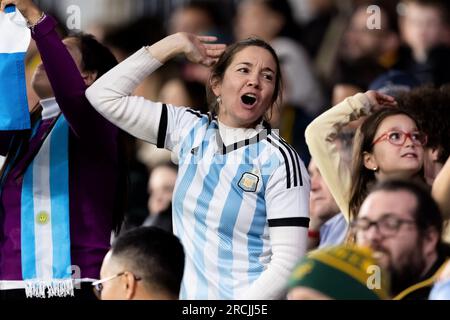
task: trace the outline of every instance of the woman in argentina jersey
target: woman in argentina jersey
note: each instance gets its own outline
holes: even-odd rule
[[[185,246],[186,264],[181,293],[181,299],[276,299],[284,297],[287,280],[297,260],[305,254],[308,223],[309,177],[302,161],[294,150],[263,120],[280,97],[282,85],[278,57],[268,44],[258,39],[245,39],[226,48],[222,44],[211,44],[215,37],[200,37],[184,33],[177,33],[167,37],[149,47],[144,47],[95,82],[86,94],[93,106],[107,119],[136,137],[173,151],[179,162],[179,171],[173,198],[173,230]],[[207,87],[211,110],[207,115],[191,110],[131,96],[132,92],[142,80],[177,54],[184,54],[189,60],[212,67],[210,80]]]

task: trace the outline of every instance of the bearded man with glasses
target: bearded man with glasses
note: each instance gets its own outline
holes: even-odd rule
[[[438,207],[428,191],[413,183],[400,180],[396,181],[392,180],[382,182],[376,186],[363,202],[357,218],[351,224],[351,231],[355,236],[357,244],[371,247],[375,252],[380,263],[383,267],[390,271],[391,277],[391,288],[394,299],[427,299],[432,286],[443,265],[450,255],[449,247],[441,241],[443,221]]]

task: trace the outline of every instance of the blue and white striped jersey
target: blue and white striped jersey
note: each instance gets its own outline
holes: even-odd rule
[[[287,144],[278,134],[267,125],[254,136],[225,146],[219,133],[217,120],[189,109],[163,105],[158,134],[158,147],[172,150],[178,154],[179,170],[173,197],[173,221],[174,233],[179,237],[185,248],[186,258],[185,270],[181,292],[181,299],[234,299],[240,297],[267,267],[271,259],[269,228],[277,228],[285,226],[307,227],[309,222],[309,177],[302,161],[292,147]]]

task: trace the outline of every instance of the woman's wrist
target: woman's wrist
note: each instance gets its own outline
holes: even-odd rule
[[[184,47],[184,40],[181,34],[177,33],[178,34],[173,34],[168,36],[152,45],[147,47],[147,51],[152,55],[152,57],[156,59],[163,64],[165,63],[177,55],[184,52],[183,45]]]
[[[37,6],[33,6],[31,7],[30,7],[25,10],[21,11],[22,14],[27,21],[29,26],[36,25],[41,19],[42,21],[42,16],[44,15],[43,11],[41,11]]]

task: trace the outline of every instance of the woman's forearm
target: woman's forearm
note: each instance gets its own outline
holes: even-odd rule
[[[143,48],[105,74],[86,90],[86,96],[94,108],[107,119],[114,124],[133,135],[148,142],[155,144],[157,140],[157,136],[162,107],[161,104],[152,102],[141,97],[131,96],[136,87],[142,82],[144,78],[161,66],[161,63],[150,55],[146,48]]]
[[[352,97],[349,97],[339,104],[333,107],[316,118],[307,128],[305,132],[306,141],[310,152],[320,172],[335,200],[347,220],[349,219],[349,203],[351,180],[349,169],[342,162],[340,154],[336,146],[335,141],[340,130],[350,122],[369,113],[371,106],[370,100],[363,94],[360,93]]]

